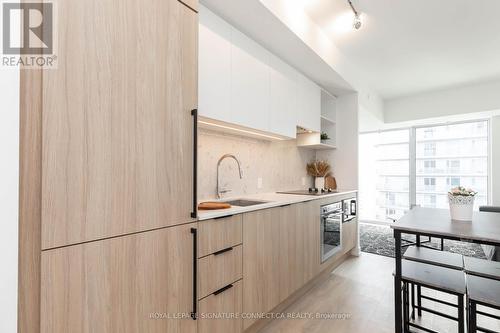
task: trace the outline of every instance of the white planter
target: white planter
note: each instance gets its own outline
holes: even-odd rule
[[[325,185],[325,178],[323,177],[315,177],[315,188],[320,189],[324,189]]]
[[[473,209],[475,196],[454,196],[449,194],[448,196],[450,208],[450,212],[452,220],[465,221],[472,221]]]

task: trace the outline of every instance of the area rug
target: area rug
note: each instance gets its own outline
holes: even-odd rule
[[[394,249],[395,247],[392,229],[388,226],[360,223],[360,241],[361,251],[380,255],[390,257],[394,257]],[[478,258],[482,259],[486,259],[485,253],[479,244],[467,243],[449,240],[444,240],[444,250],[449,252],[461,254],[465,256]],[[440,239],[434,239],[426,245],[440,249]],[[403,235],[403,238],[411,241],[415,241],[415,236],[407,235]],[[427,239],[427,237],[423,237],[423,239]]]

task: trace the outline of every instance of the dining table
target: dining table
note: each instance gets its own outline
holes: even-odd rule
[[[452,220],[450,211],[446,209],[415,207],[407,212],[403,217],[391,225],[394,234],[395,244],[394,298],[395,314],[395,333],[401,333],[403,329],[402,278],[401,266],[402,268],[402,234],[416,235],[416,246],[421,246],[421,237],[426,237],[496,246],[500,246],[500,214],[492,212],[474,212],[471,221]]]

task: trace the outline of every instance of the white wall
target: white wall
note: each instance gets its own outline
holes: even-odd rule
[[[359,92],[359,131],[361,132],[378,130],[384,126],[385,119],[384,112],[384,102],[378,95],[364,92]]]
[[[2,159],[0,165],[0,223],[2,227],[0,234],[0,261],[1,265],[0,276],[0,332],[8,333],[17,331],[17,287],[18,265],[18,190],[19,168],[19,70],[6,69],[0,68],[0,155]]]
[[[385,108],[384,113],[385,121],[389,123],[430,118],[437,117],[488,111],[500,109],[500,81],[493,81],[484,83],[464,86],[450,89],[442,90],[389,100],[385,101]]]

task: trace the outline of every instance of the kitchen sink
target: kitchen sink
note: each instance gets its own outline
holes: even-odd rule
[[[268,201],[249,200],[245,199],[236,199],[234,200],[224,201],[222,202],[227,203],[233,206],[245,207],[250,206],[262,204],[270,202]]]

